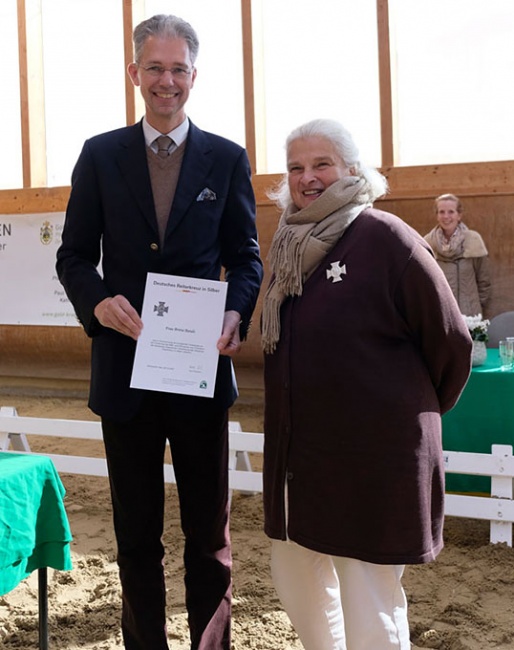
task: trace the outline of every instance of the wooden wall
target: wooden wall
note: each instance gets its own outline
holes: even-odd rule
[[[69,380],[87,380],[89,376],[89,357],[90,343],[81,328],[22,326],[0,326],[0,377],[30,377]],[[487,317],[508,310],[514,310],[514,192],[506,192],[463,196],[465,224],[481,233],[489,249],[493,271],[493,297]],[[265,191],[278,177],[260,178],[257,184],[258,210],[257,220],[262,256],[265,262],[266,274],[249,337],[236,361],[238,367],[260,366],[262,362],[259,337],[259,323],[263,293],[269,279],[267,256],[270,243],[278,221],[278,210],[265,198]],[[52,188],[35,190],[0,191],[0,213],[19,214],[50,211],[61,211],[65,209],[69,188]],[[377,202],[375,206],[398,215],[422,234],[426,234],[435,224],[432,196],[448,190],[443,186],[431,196],[399,197],[397,192],[390,195],[387,199]]]

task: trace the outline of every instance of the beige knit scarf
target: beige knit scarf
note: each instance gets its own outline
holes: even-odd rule
[[[434,250],[440,259],[451,261],[463,257],[464,249],[465,235],[468,228],[461,222],[460,222],[448,241],[441,227],[436,227],[434,230]]]
[[[436,259],[442,261],[451,262],[463,258],[485,257],[489,254],[482,239],[478,233],[469,229],[464,223],[460,222],[456,229],[448,241],[439,225],[437,226],[427,234],[425,238],[431,246],[435,254]]]
[[[316,200],[304,209],[299,210],[292,204],[281,216],[278,227],[271,244],[268,257],[273,277],[264,298],[262,320],[262,347],[265,353],[269,354],[273,353],[280,336],[280,306],[287,296],[301,295],[304,283],[339,239],[350,223],[372,202],[367,183],[362,177],[348,176],[337,181],[327,188]]]

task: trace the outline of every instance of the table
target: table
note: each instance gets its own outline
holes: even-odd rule
[[[501,371],[501,363],[497,348],[487,349],[487,359],[484,365],[473,368],[466,386],[457,405],[442,418],[443,434],[443,448],[447,451],[456,451],[490,453],[492,444],[503,444],[514,445],[514,371]],[[452,474],[446,474],[446,491],[465,492],[490,493],[490,479],[486,477]]]
[[[0,456],[0,595],[8,593],[37,568],[38,572],[39,624],[39,647],[43,650],[48,649],[47,602],[47,567],[62,570],[72,569],[70,551],[71,533],[63,502],[65,490],[51,459],[44,456],[3,452]]]

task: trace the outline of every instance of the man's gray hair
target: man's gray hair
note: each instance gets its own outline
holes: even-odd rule
[[[139,63],[143,48],[146,41],[150,36],[169,38],[181,38],[185,40],[188,46],[192,63],[194,64],[198,55],[199,45],[199,41],[196,32],[190,24],[181,18],[173,15],[158,14],[139,23],[134,29],[133,36],[135,63]]]
[[[288,153],[291,144],[296,140],[311,137],[321,137],[332,143],[338,156],[342,159],[346,166],[353,170],[354,175],[364,178],[368,186],[368,190],[373,200],[386,194],[388,187],[386,178],[375,169],[367,166],[360,159],[359,151],[350,132],[338,121],[329,119],[315,119],[295,128],[286,139],[285,148]],[[292,202],[286,173],[276,190],[268,192],[268,197],[275,201],[281,209],[286,209]]]

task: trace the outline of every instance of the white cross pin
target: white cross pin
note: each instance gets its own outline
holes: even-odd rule
[[[341,267],[340,262],[331,262],[331,268],[326,270],[327,278],[328,279],[332,278],[333,283],[342,281],[341,275],[346,275],[346,266],[344,263]]]

